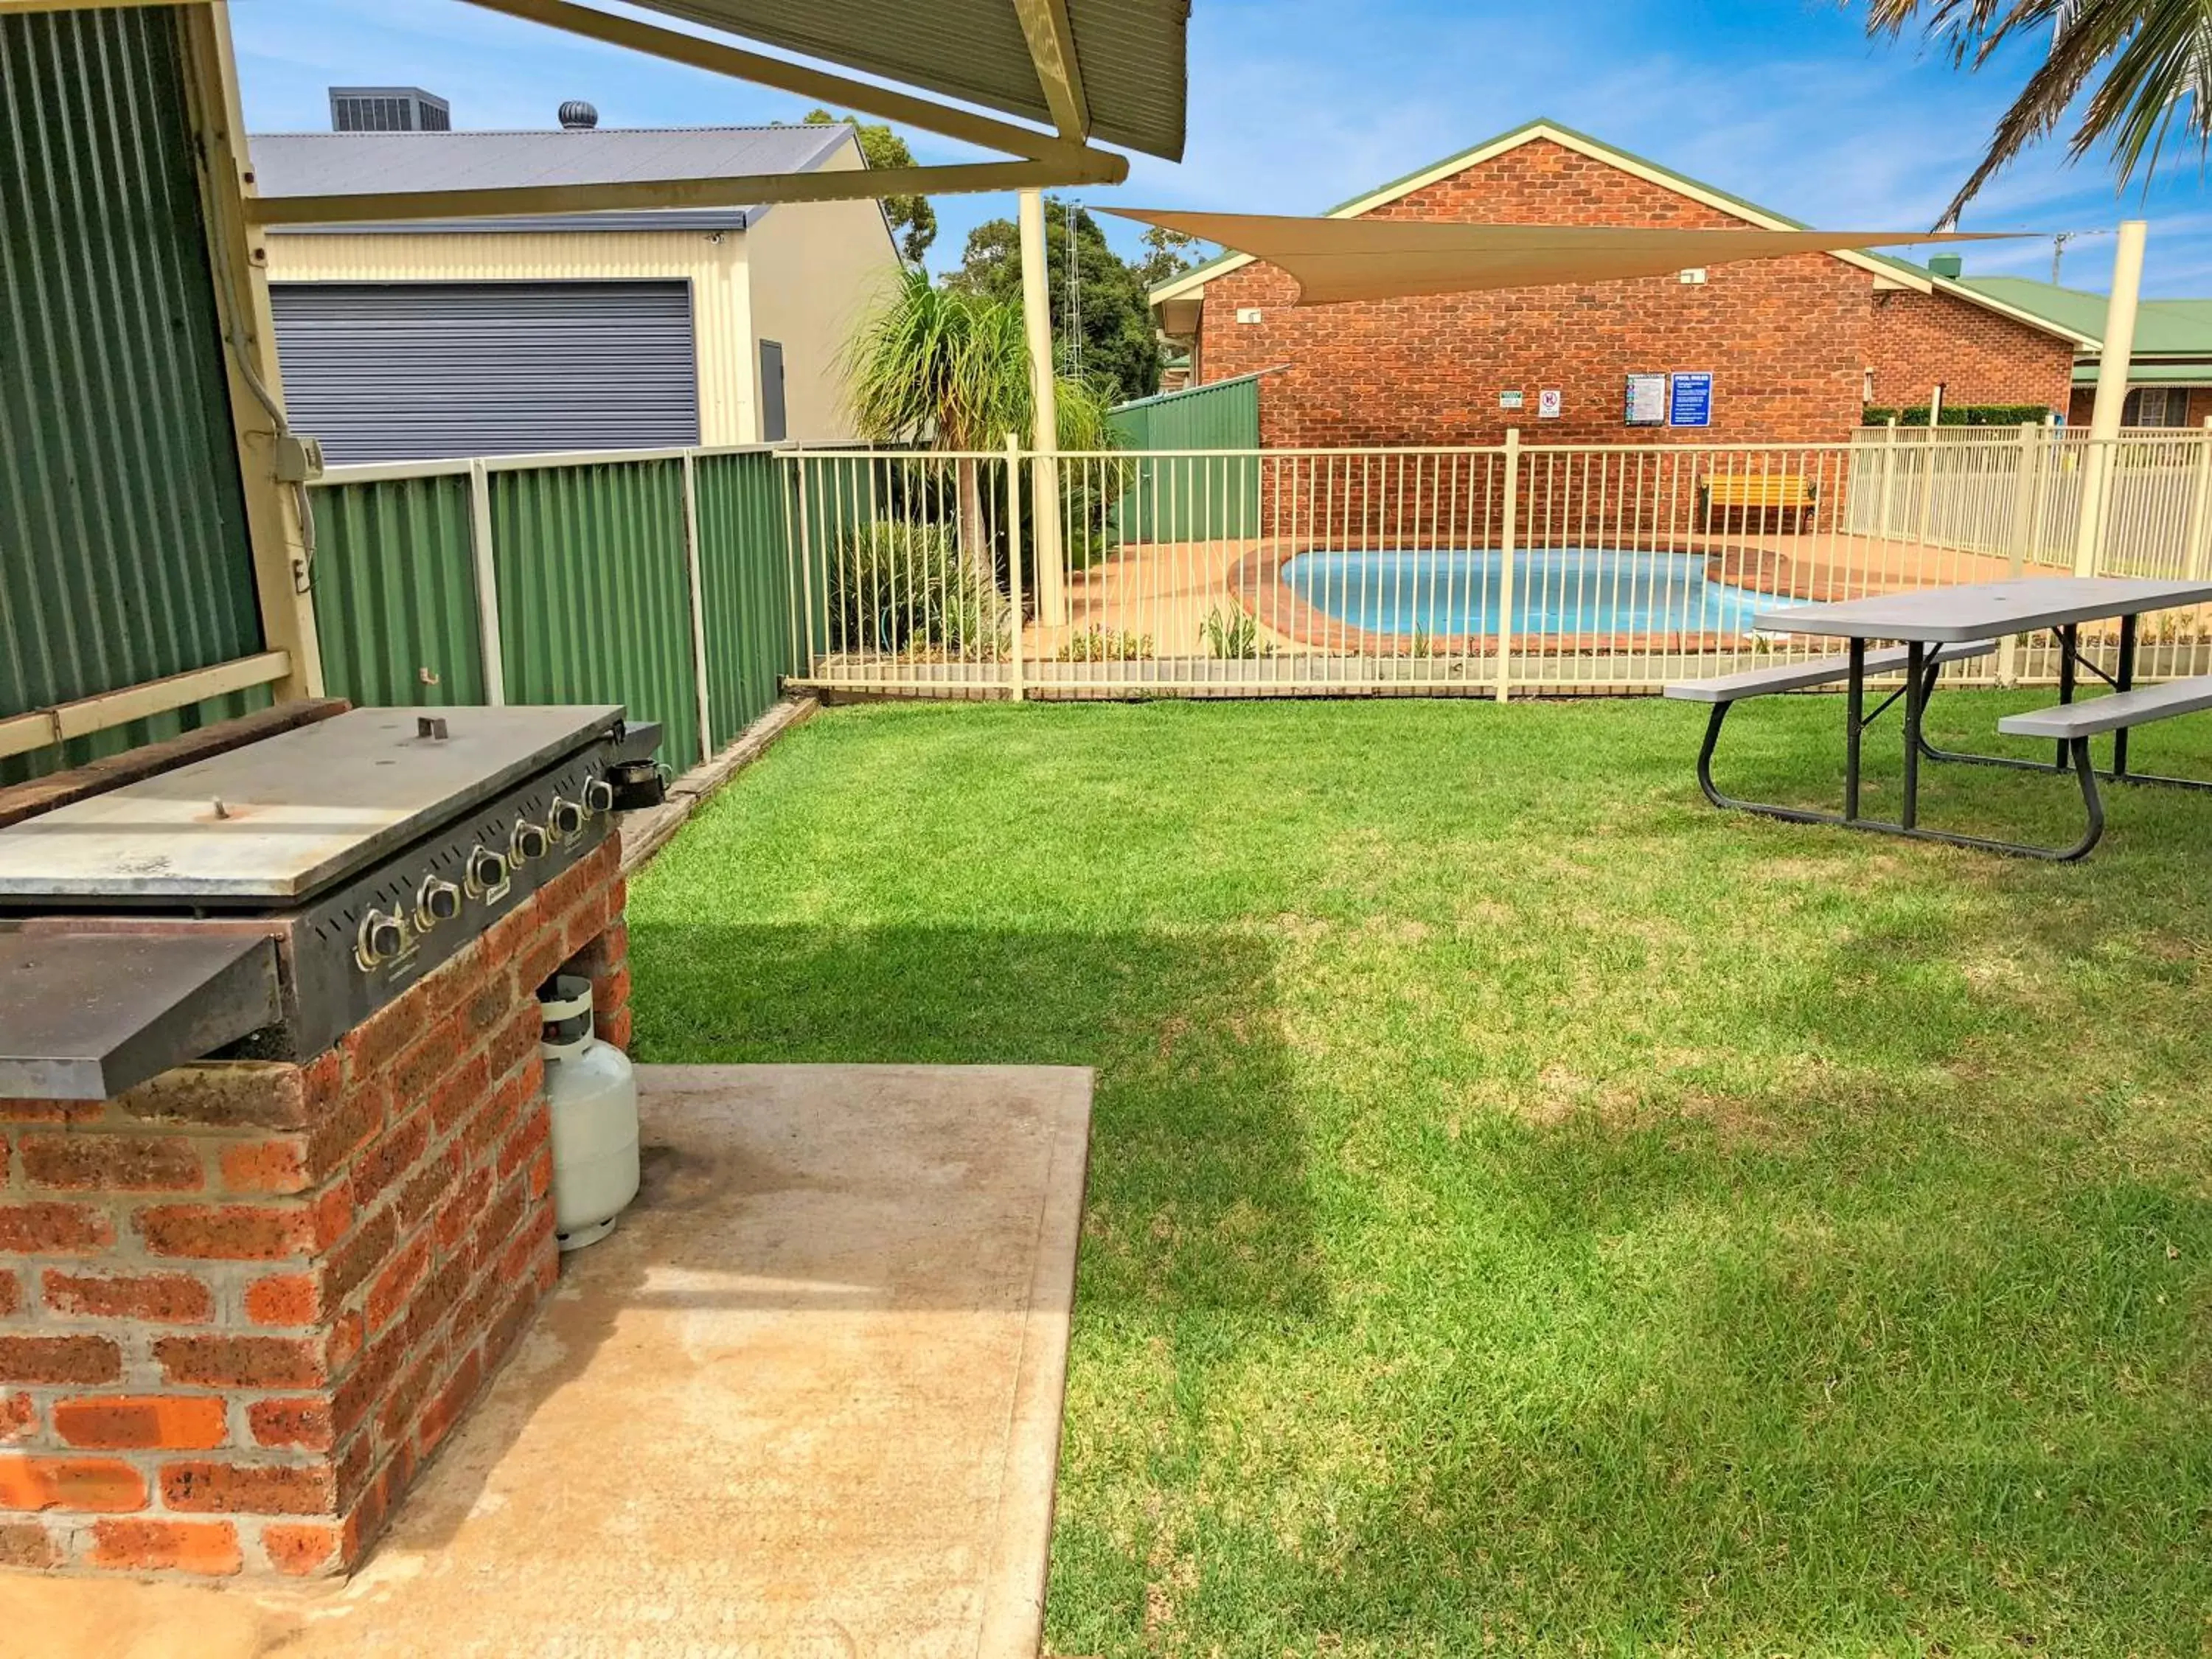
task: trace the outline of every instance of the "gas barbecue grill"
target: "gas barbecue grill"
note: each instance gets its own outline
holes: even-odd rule
[[[602,844],[616,804],[610,769],[650,755],[659,728],[624,726],[619,706],[356,709],[84,799],[0,830],[0,1097],[107,1098],[174,1064],[210,1055],[305,1060],[323,1050]]]

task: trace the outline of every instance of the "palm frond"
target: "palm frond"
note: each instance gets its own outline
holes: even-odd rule
[[[1895,36],[1914,22],[1960,66],[1982,69],[2007,45],[2039,33],[2048,34],[2045,54],[1993,131],[1984,155],[1946,210],[1938,227],[1954,223],[1969,200],[2026,149],[2055,131],[2084,88],[2091,88],[2079,123],[2068,142],[2069,159],[2078,160],[2101,146],[2110,149],[2120,185],[2154,171],[2177,125],[2203,156],[2212,143],[2212,0],[1869,0],[1869,32]]]

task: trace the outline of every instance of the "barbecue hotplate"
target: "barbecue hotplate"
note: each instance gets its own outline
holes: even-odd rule
[[[70,805],[0,830],[0,904],[77,902],[291,907],[481,805],[519,781],[608,734],[622,721],[618,705],[410,709],[360,708]]]
[[[116,1091],[179,1061],[207,1055],[305,1060],[322,1051],[599,849],[613,830],[610,763],[659,743],[658,727],[627,727],[618,706],[356,709],[0,828],[0,1096],[70,1097],[70,1090]]]

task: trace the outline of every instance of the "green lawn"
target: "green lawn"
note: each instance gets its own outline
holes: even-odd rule
[[[879,707],[830,711],[796,732],[707,810],[633,889],[638,1054],[647,1060],[1048,1061],[1095,1066],[1099,1085],[1048,1617],[1060,1654],[2198,1655],[2212,1636],[2212,797],[2119,793],[2106,844],[2082,866],[2053,866],[1713,812],[1690,777],[1702,711],[1652,702],[1412,702]],[[1728,783],[1812,802],[1833,799],[1839,705],[1802,698],[1744,710]],[[1929,822],[2066,837],[2070,787],[2045,777],[1935,768]],[[2141,764],[2212,775],[2212,720],[2142,737]],[[2035,695],[1943,699],[1939,740],[1977,738]]]

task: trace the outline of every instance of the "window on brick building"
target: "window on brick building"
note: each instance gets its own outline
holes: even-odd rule
[[[2187,424],[2188,393],[2186,389],[2145,386],[2130,390],[2123,407],[2122,425],[2132,427],[2180,427]]]

